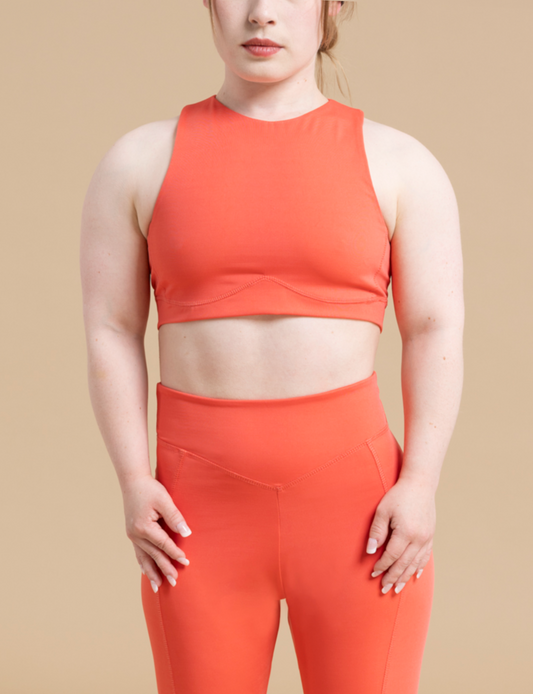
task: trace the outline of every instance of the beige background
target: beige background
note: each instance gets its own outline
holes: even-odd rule
[[[1,384],[3,476],[0,503],[2,533],[0,687],[3,694],[156,694],[151,653],[140,601],[140,574],[124,527],[120,489],[93,416],[87,392],[78,260],[79,222],[83,197],[97,162],[118,137],[143,123],[175,116],[184,105],[216,94],[223,80],[223,65],[213,46],[207,12],[200,0],[75,0],[22,0],[10,4],[2,23],[3,83],[2,166],[3,222]],[[489,1],[360,0],[358,14],[343,28],[337,55],[346,70],[354,105],[369,117],[409,133],[425,144],[442,163],[454,185],[461,212],[466,288],[465,381],[462,406],[437,493],[438,522],[434,545],[436,573],[435,596],[419,694],[525,694],[531,690],[532,556],[531,545],[533,470],[530,423],[532,418],[531,208],[532,158],[531,34],[532,6],[525,0],[505,3]],[[401,442],[400,340],[390,302],[376,368],[391,427]],[[297,694],[302,692],[284,611],[268,694]],[[154,447],[155,384],[158,380],[156,320],[153,304],[146,342],[151,380],[150,442]],[[348,104],[329,73],[328,96]]]

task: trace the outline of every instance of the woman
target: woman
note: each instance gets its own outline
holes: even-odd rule
[[[365,118],[361,110],[324,97],[315,81],[315,64],[337,41],[337,22],[354,8],[349,3],[306,0],[202,0],[210,14],[216,46],[227,68],[219,93],[183,108],[178,118],[144,125],[120,138],[101,161],[90,184],[83,211],[81,257],[91,396],[96,417],[123,491],[126,529],[142,571],[142,597],[160,694],[257,694],[266,692],[279,622],[280,600],[285,599],[305,694],[416,694],[433,598],[433,539],[436,521],[435,496],[441,467],[456,420],[462,388],[463,297],[461,244],[456,199],[447,176],[432,154],[411,136]],[[405,443],[403,452],[388,426],[373,365],[392,276],[395,311],[402,339],[402,387],[405,415]],[[149,462],[147,422],[148,383],[143,343],[152,283],[157,303],[161,376],[157,389],[157,465],[154,479]],[[278,47],[250,47],[268,39]]]

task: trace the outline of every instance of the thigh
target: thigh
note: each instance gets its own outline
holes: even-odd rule
[[[396,482],[401,469],[402,451],[388,426],[371,439],[283,490],[280,500],[281,509],[283,582],[288,608],[288,616],[305,694],[416,694],[429,622],[433,595],[433,555],[419,579],[412,577],[398,595],[392,590],[382,595],[379,578],[371,578],[372,568],[385,546],[372,556],[365,552],[368,535],[375,510],[384,493]]]
[[[152,648],[159,694],[265,694],[279,625],[280,605],[278,559],[278,516],[275,490],[234,474],[210,461],[158,441],[158,462],[156,476],[166,487],[193,532],[184,538],[163,525],[176,544],[184,550],[190,562],[188,566],[173,562],[178,572],[177,584],[173,587],[165,580],[157,594],[153,593],[148,579],[142,575],[142,602]]]

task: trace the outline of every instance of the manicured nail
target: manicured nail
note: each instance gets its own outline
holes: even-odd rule
[[[379,571],[375,571],[370,575],[373,577],[375,577],[383,573],[383,570]]]
[[[423,571],[423,569],[420,569],[417,574],[416,577],[417,578],[419,578]]]
[[[167,579],[172,586],[174,586],[176,585],[176,581],[173,576],[169,575],[168,574]]]
[[[402,590],[405,585],[405,583],[398,583],[395,589],[396,594],[397,594]]]
[[[157,593],[158,591],[158,586],[156,582],[152,580],[150,582],[154,593]]]
[[[179,534],[180,534],[184,537],[189,536],[192,532],[188,526],[187,525],[185,521],[181,521],[177,526],[177,530]]]
[[[387,584],[383,587],[382,592],[383,594],[387,593],[393,585],[394,584]]]
[[[368,540],[367,547],[367,553],[372,554],[376,552],[377,546],[377,539],[371,538]]]
[[[180,557],[176,559],[178,560],[177,561],[185,565],[189,565],[189,563],[190,563],[188,559],[184,557]]]

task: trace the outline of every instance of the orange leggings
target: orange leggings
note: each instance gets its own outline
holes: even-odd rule
[[[193,533],[185,538],[174,532],[161,520],[165,530],[191,561],[188,566],[172,561],[179,574],[175,588],[165,580],[155,595],[146,576],[141,575],[142,602],[152,649],[159,694],[266,694],[280,618],[280,599],[286,599],[289,624],[305,694],[416,694],[431,611],[434,581],[433,554],[419,579],[413,576],[400,593],[381,594],[381,580],[370,575],[386,544],[371,556],[365,549],[374,512],[383,495],[398,479],[404,453],[388,426],[374,371],[370,377],[341,388],[310,395],[279,399],[245,400],[212,398],[186,393],[157,384],[157,479],[165,486]]]

